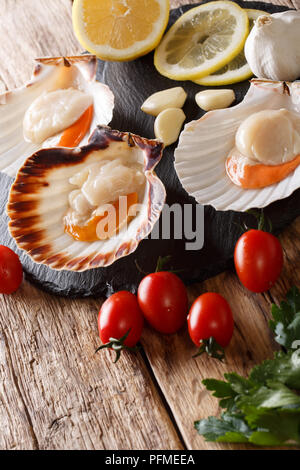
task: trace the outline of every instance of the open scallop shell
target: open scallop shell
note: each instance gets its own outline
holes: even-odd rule
[[[199,120],[188,123],[181,134],[178,146],[175,152],[175,167],[179,178],[186,191],[195,198],[198,203],[212,206],[217,210],[226,210],[245,211],[251,208],[262,208],[277,200],[282,199],[292,194],[300,185],[300,165],[287,177],[278,183],[261,189],[243,189],[233,184],[226,173],[225,162],[230,150],[234,147],[236,131],[243,120],[253,113],[266,109],[277,109],[284,108],[299,114],[300,120],[300,82],[288,83],[254,79],[247,94],[242,102],[236,106],[230,108],[208,112]]]
[[[29,157],[18,173],[16,180],[11,189],[7,210],[10,219],[9,226],[10,233],[15,239],[18,246],[26,251],[35,262],[45,264],[57,270],[83,271],[88,269],[107,266],[120,258],[130,254],[136,249],[141,240],[149,234],[159,217],[163,207],[166,195],[164,186],[153,170],[162,157],[163,144],[155,140],[149,140],[136,135],[112,130],[108,127],[98,126],[92,135],[87,146],[74,149],[60,148],[43,149]],[[146,180],[144,193],[140,201],[142,208],[128,225],[127,229],[122,229],[116,237],[103,241],[97,241],[92,243],[76,241],[64,231],[63,218],[69,207],[68,194],[75,188],[69,182],[70,178],[83,169],[85,165],[95,162],[96,155],[95,150],[99,150],[107,155],[116,155],[128,146],[132,150],[134,157],[143,164]]]
[[[36,65],[30,82],[23,87],[0,94],[0,171],[6,173],[11,176],[15,176],[16,172],[28,156],[41,148],[41,146],[24,140],[23,135],[23,120],[25,112],[34,100],[44,92],[65,88],[74,87],[93,96],[94,113],[90,128],[92,130],[99,124],[106,125],[111,121],[114,104],[114,97],[109,87],[96,81],[97,61],[95,56],[88,55],[81,56],[44,58],[36,59]],[[57,145],[61,136],[61,133],[44,141],[42,147],[51,147]],[[87,143],[90,132],[89,131],[81,142],[81,146]]]

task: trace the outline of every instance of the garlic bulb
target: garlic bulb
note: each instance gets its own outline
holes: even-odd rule
[[[259,16],[254,25],[246,41],[245,48],[245,56],[253,73],[258,77],[282,81],[292,81],[300,77],[300,11],[285,11],[285,12]]]

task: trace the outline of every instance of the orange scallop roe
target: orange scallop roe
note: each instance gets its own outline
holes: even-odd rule
[[[88,131],[90,127],[93,115],[93,104],[86,109],[86,110],[75,123],[68,127],[63,133],[58,144],[59,146],[72,148],[77,146],[81,141]]]
[[[65,228],[65,232],[72,236],[76,240],[86,242],[92,242],[109,238],[107,235],[108,231],[108,227],[112,227],[111,234],[115,234],[122,225],[133,218],[128,215],[130,207],[138,203],[138,194],[135,192],[127,195],[127,209],[126,213],[121,213],[119,209],[119,200],[111,203],[115,210],[115,215],[113,220],[107,220],[107,224],[103,228],[103,236],[99,236],[99,231],[97,234],[97,229],[99,222],[105,218],[109,218],[111,214],[107,211],[102,215],[91,218],[86,224],[82,226],[70,224],[66,221]]]
[[[244,165],[240,156],[232,153],[227,159],[226,164],[226,171],[231,180],[237,185],[245,189],[259,189],[276,183],[288,176],[291,172],[295,170],[300,163],[300,155],[298,155],[292,160],[282,164],[274,165],[257,164],[253,165]]]

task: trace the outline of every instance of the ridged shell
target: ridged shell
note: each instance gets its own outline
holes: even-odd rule
[[[90,132],[98,124],[106,125],[111,121],[114,104],[114,97],[109,87],[96,81],[97,61],[95,56],[89,55],[80,56],[44,58],[36,59],[36,65],[30,82],[23,87],[0,94],[0,171],[14,176],[27,157],[39,150],[42,146],[23,140],[23,120],[25,112],[34,100],[43,92],[72,86],[93,95],[94,104],[94,115],[90,126]],[[58,144],[61,134],[44,141],[42,147],[51,147]],[[80,145],[86,144],[90,133],[88,132]]]
[[[178,146],[175,152],[175,167],[182,185],[189,194],[195,198],[197,202],[203,205],[211,205],[217,210],[225,211],[226,210],[245,211],[251,208],[262,208],[277,200],[285,198],[292,194],[300,185],[300,165],[287,177],[278,183],[261,189],[243,189],[233,184],[226,173],[225,162],[230,150],[234,147],[236,131],[241,123],[251,114],[266,109],[277,109],[284,108],[299,114],[300,120],[300,82],[286,83],[254,79],[247,94],[242,102],[236,106],[230,108],[208,112],[199,120],[188,123],[181,134]]]
[[[35,262],[45,264],[57,270],[83,271],[88,269],[108,266],[118,259],[132,253],[137,247],[141,240],[149,234],[159,217],[163,207],[166,195],[164,186],[153,170],[162,157],[163,144],[155,140],[150,140],[131,134],[112,130],[108,127],[98,126],[92,135],[87,146],[74,149],[59,148],[43,149],[28,158],[21,168],[11,189],[7,210],[10,219],[9,228],[11,235],[15,238],[17,245],[28,253]],[[129,224],[127,231],[121,230],[118,236],[109,240],[92,242],[92,243],[76,241],[64,231],[63,218],[69,207],[68,194],[75,188],[69,182],[69,178],[80,171],[87,164],[95,161],[95,150],[117,154],[123,142],[139,154],[139,158],[143,161],[146,180],[143,203],[143,208]]]

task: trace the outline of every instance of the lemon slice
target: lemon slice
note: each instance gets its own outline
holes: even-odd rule
[[[219,69],[231,60],[242,50],[249,31],[249,20],[246,12],[235,3],[228,1],[214,1],[194,8],[182,15],[174,24],[166,34],[155,52],[154,63],[158,71],[163,75],[175,80],[186,80],[198,78],[209,75]]]
[[[157,46],[160,41],[168,22],[169,14],[169,0],[75,0],[73,4],[72,14],[73,26],[75,34],[82,46],[90,52],[105,60],[123,61],[134,59],[149,52]]]
[[[202,78],[194,80],[196,84],[207,86],[219,86],[231,84],[245,80],[249,79],[253,74],[247,62],[244,53],[243,49],[235,58],[226,65],[212,74]],[[250,32],[254,24],[254,21],[261,15],[270,15],[264,11],[252,9],[245,9],[249,19],[249,24]]]

